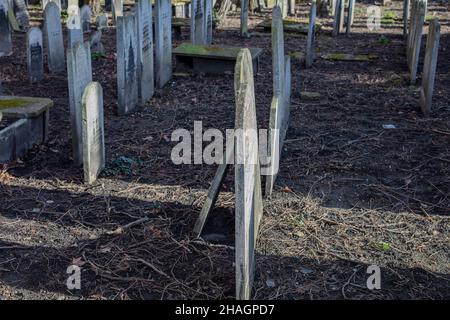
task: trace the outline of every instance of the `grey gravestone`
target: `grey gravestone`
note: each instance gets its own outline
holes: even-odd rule
[[[88,83],[92,81],[92,75],[91,58],[90,45],[87,41],[86,43],[78,42],[74,47],[67,50],[68,87],[69,89],[69,99],[72,133],[72,139],[73,157],[75,165],[81,165],[83,157],[82,152],[83,148],[82,143],[81,105],[82,96]]]
[[[212,0],[205,0],[205,44],[209,45],[212,44],[212,27],[213,21]]]
[[[90,184],[95,182],[99,173],[104,169],[105,165],[104,131],[103,110],[103,91],[101,85],[97,82],[90,82],[86,87],[82,99],[82,105],[81,109],[82,119],[82,131],[83,153],[84,182]]]
[[[42,10],[45,11],[45,9],[48,3],[53,2],[57,5],[61,13],[62,9],[61,0],[42,0]]]
[[[314,0],[311,5],[308,31],[306,48],[305,59],[305,64],[308,68],[312,66],[314,60],[315,50],[315,30],[317,9],[316,6],[316,1]]]
[[[104,46],[103,45],[101,41],[102,37],[102,31],[100,30],[95,30],[90,36],[90,42],[91,52],[99,53],[104,54],[105,52]]]
[[[422,85],[420,95],[420,104],[423,114],[429,114],[431,110],[432,104],[432,98],[438,57],[440,34],[440,23],[436,18],[431,21],[429,28],[424,61],[422,80]]]
[[[54,2],[50,2],[46,5],[44,13],[45,27],[45,31],[48,55],[48,65],[50,72],[61,72],[65,69],[63,36],[61,23],[60,16],[60,12],[58,6]]]
[[[335,37],[336,36],[340,33],[341,24],[341,20],[343,20],[342,14],[343,0],[335,0],[334,18],[332,35]]]
[[[27,9],[27,5],[25,1],[26,0],[14,0],[14,11],[16,18],[18,24],[20,28],[25,29],[29,27],[29,14]]]
[[[117,17],[123,16],[124,12],[123,7],[123,0],[112,0],[112,19],[114,24],[116,23]]]
[[[347,35],[351,32],[351,28],[353,24],[354,17],[355,1],[357,0],[349,0],[348,12],[348,16],[346,28],[346,33]]]
[[[346,2],[345,0],[341,0],[340,6],[339,25],[339,33],[343,33],[345,30],[344,31],[345,23],[345,6]]]
[[[42,31],[37,27],[33,27],[28,30],[27,35],[27,63],[30,80],[33,82],[37,82],[43,79],[43,40]]]
[[[91,26],[90,27],[91,22],[92,12],[89,6],[90,5],[83,5],[80,10],[81,25],[83,32],[90,32]]]
[[[403,37],[406,38],[408,33],[408,22],[410,15],[410,0],[404,0],[403,3]]]
[[[276,5],[273,10],[272,15],[272,26],[271,30],[272,34],[272,52],[273,74],[273,92],[274,96],[280,95],[283,91],[284,83],[284,43],[283,22],[281,9],[279,5]]]
[[[240,30],[241,36],[247,37],[249,36],[248,27],[249,4],[249,0],[240,0],[241,7],[240,18]]]
[[[192,6],[194,14],[191,17],[191,40],[192,44],[201,45],[206,43],[205,36],[206,38],[205,31],[205,16],[203,2],[202,0],[192,0]]]
[[[116,21],[117,25],[117,74],[118,96],[118,115],[124,115],[134,109],[138,102],[138,91],[137,70],[138,66],[137,53],[137,22],[136,15],[131,13],[123,16],[118,16]]]
[[[79,13],[79,9],[80,8],[76,7],[75,11],[70,12],[69,15],[67,22],[68,33],[68,48],[72,48],[76,45],[75,44],[79,42],[83,42],[84,38],[83,36],[83,32],[81,28],[81,19]]]
[[[295,15],[295,0],[289,0],[289,14],[291,15]]]
[[[288,128],[289,122],[291,91],[291,68],[290,57],[286,55],[285,60],[284,85],[282,95],[273,97],[271,106],[269,127],[270,131],[269,152],[269,158],[270,160],[268,169],[265,168],[266,182],[266,187],[265,192],[267,196],[271,196],[279,168],[280,158],[281,153]]]
[[[4,56],[8,56],[12,54],[12,48],[11,31],[8,16],[8,4],[7,0],[0,0],[0,57]]]
[[[139,82],[138,91],[139,101],[141,105],[145,105],[148,100],[154,95],[154,78],[153,43],[152,20],[152,6],[150,0],[138,0],[137,5],[138,35],[138,64],[139,62],[138,75]]]
[[[235,243],[236,289],[236,300],[250,299],[255,265],[255,256],[254,251],[260,223],[263,211],[261,188],[261,181],[259,159],[259,152],[256,115],[254,85],[251,55],[249,49],[243,49],[238,57],[235,72],[235,87],[236,107],[235,130],[242,130],[235,139]]]
[[[421,0],[415,0],[412,4],[411,18],[409,34],[407,41],[407,55],[408,65],[410,73],[410,83],[413,84],[416,82],[419,60],[420,51],[421,45],[422,31],[425,19],[425,15],[426,5],[425,1]]]
[[[101,30],[108,27],[108,17],[106,13],[102,13],[96,17],[96,24],[97,30]]]
[[[171,32],[172,34],[171,26],[172,12],[170,0],[155,0],[155,47],[156,85],[158,88],[162,88],[170,79],[172,76],[172,45]]]

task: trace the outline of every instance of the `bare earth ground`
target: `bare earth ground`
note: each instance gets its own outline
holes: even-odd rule
[[[383,11],[395,11],[398,20],[370,33],[365,24],[366,4],[357,3],[354,34],[333,39],[323,32],[317,36],[317,54],[330,53],[377,54],[379,58],[370,62],[331,62],[318,58],[311,69],[305,69],[299,60],[292,59],[293,88],[290,125],[273,198],[264,202],[264,214],[257,250],[254,290],[254,298],[263,299],[450,299],[450,87],[449,15],[446,7],[431,1],[428,14],[436,14],[443,23],[433,109],[429,117],[422,116],[418,107],[418,86],[409,86],[404,43],[401,34],[401,2],[396,1]],[[234,292],[233,205],[233,173],[228,177],[207,231],[225,235],[220,243],[212,244],[193,238],[192,229],[217,166],[206,165],[174,165],[170,159],[172,130],[179,128],[193,129],[194,120],[203,120],[203,128],[230,129],[234,123],[233,75],[176,77],[145,106],[124,117],[116,116],[115,28],[103,33],[107,56],[93,62],[94,78],[104,87],[107,169],[93,186],[83,186],[81,168],[72,167],[67,84],[66,75],[48,75],[40,84],[30,85],[26,77],[25,34],[14,34],[15,55],[0,59],[1,76],[5,94],[49,97],[54,100],[49,144],[34,149],[25,159],[3,167],[0,173],[0,299],[193,299],[233,298]],[[251,39],[239,38],[238,17],[235,13],[224,27],[214,31],[214,43],[265,48],[260,69],[255,78],[258,121],[261,128],[267,128],[272,89],[270,34],[258,31]],[[69,291],[66,287],[66,269],[71,263],[82,267],[82,290]],[[382,290],[367,290],[367,265],[380,265],[382,272]],[[307,37],[286,35],[286,52],[304,52]],[[321,101],[308,102],[300,99],[300,91],[320,92]],[[267,13],[251,16],[251,27],[266,17]],[[302,5],[297,15],[307,18],[307,6]],[[394,124],[396,129],[383,129],[382,124]],[[188,30],[184,30],[183,41],[188,39]]]

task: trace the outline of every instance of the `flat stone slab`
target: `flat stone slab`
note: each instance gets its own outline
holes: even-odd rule
[[[303,20],[290,18],[288,19],[283,19],[283,28],[285,32],[299,33],[304,34],[308,34],[309,25],[309,21]],[[265,31],[270,31],[272,26],[272,20],[270,19],[266,19],[257,25],[256,27],[264,30]],[[316,32],[320,30],[322,26],[320,23],[316,23],[315,28]]]
[[[183,43],[172,51],[176,59],[176,72],[198,72],[218,74],[228,72],[233,72],[239,51],[243,48],[237,47],[225,46],[195,45],[188,43]],[[263,51],[261,48],[249,48],[252,58],[254,74],[258,71],[259,63],[259,58]]]
[[[373,54],[361,55],[346,54],[340,53],[334,53],[330,54],[325,54],[320,57],[323,59],[333,61],[339,61],[358,62],[367,62],[378,59],[378,55]]]
[[[26,97],[12,96],[0,96],[0,111],[5,118],[31,118],[36,117],[49,110],[49,108],[53,106],[53,101],[49,99],[43,98]]]

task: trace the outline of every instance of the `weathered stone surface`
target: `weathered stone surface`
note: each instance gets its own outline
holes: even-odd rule
[[[308,32],[309,27],[309,23],[303,19],[293,18],[285,18],[287,19],[283,19],[283,28],[284,32],[289,33],[307,34]],[[261,28],[265,31],[270,31],[272,26],[272,22],[271,19],[266,19],[257,25],[257,28]],[[318,30],[321,28],[321,24],[316,22],[315,29]]]
[[[345,18],[342,15],[343,0],[335,0],[334,18],[332,36],[334,37],[338,35],[341,31],[341,26],[343,22],[341,21]]]
[[[248,25],[249,4],[249,0],[240,0],[241,7],[240,18],[240,30],[241,36],[247,37],[249,36]]]
[[[419,60],[421,44],[422,32],[423,27],[425,19],[426,5],[426,0],[413,0],[411,6],[411,15],[409,31],[407,42],[407,57],[408,65],[410,72],[410,83],[412,84],[416,83]]]
[[[205,19],[205,8],[203,4],[205,2],[201,0],[193,0],[192,5],[191,3],[194,14],[191,17],[191,40],[192,44],[201,45],[206,44],[206,33],[205,26],[206,28]]]
[[[237,134],[235,142],[235,217],[236,283],[236,299],[250,299],[253,280],[255,260],[254,251],[263,209],[262,201],[258,143],[254,86],[251,54],[248,49],[243,49],[238,56],[235,72],[235,85],[236,111],[235,130],[241,130],[241,135]]]
[[[426,45],[422,79],[422,84],[420,94],[420,105],[423,113],[428,115],[431,111],[432,105],[432,100],[435,78],[438,56],[440,36],[440,23],[436,18],[431,21],[429,28],[427,41]]]
[[[8,0],[0,0],[0,57],[4,56],[8,56],[12,54],[12,47],[11,32],[10,25],[8,17]]]
[[[346,28],[346,33],[347,35],[350,34],[352,25],[353,25],[354,16],[355,8],[355,1],[357,0],[349,0],[348,12],[348,16]]]
[[[42,0],[42,10],[45,11],[45,9],[48,3],[50,2],[54,2],[58,7],[61,13],[62,9],[61,0]]]
[[[205,44],[209,45],[212,43],[212,39],[213,19],[213,5],[212,0],[205,0],[205,22],[204,20],[205,26]]]
[[[83,32],[90,32],[91,27],[91,23],[92,13],[91,9],[88,4],[87,6],[86,4],[81,7],[80,11],[81,25]]]
[[[139,85],[138,89],[139,103],[144,106],[148,100],[154,95],[154,78],[153,43],[152,20],[152,8],[150,0],[140,0],[137,2],[138,36],[138,64],[139,62],[138,77]]]
[[[68,78],[69,100],[72,134],[72,141],[73,157],[75,165],[81,165],[83,157],[82,152],[83,148],[82,143],[81,105],[82,96],[88,83],[92,81],[92,73],[91,58],[90,45],[87,41],[86,43],[78,42],[74,47],[67,50],[67,62]]]
[[[331,54],[325,54],[321,55],[321,58],[326,60],[337,61],[358,62],[368,62],[373,60],[378,59],[378,55],[374,54],[361,55],[357,55],[341,53],[333,53]]]
[[[320,93],[316,92],[311,92],[304,91],[300,92],[300,101],[303,102],[317,101],[321,100],[322,96]]]
[[[67,9],[68,16],[67,25],[68,33],[67,31],[68,37],[68,48],[73,48],[75,44],[79,42],[83,42],[83,33],[81,27],[81,23],[80,10],[78,6],[79,5],[76,5],[70,4],[68,10]]]
[[[102,31],[100,30],[95,30],[90,36],[90,42],[91,52],[99,53],[104,54],[105,50],[101,40],[102,38]]]
[[[51,72],[60,72],[64,71],[65,67],[65,61],[64,56],[65,56],[63,40],[62,25],[61,27],[60,12],[58,6],[54,2],[50,2],[45,6],[44,17],[45,22],[44,27],[46,38],[47,47],[48,55],[48,67]]]
[[[101,30],[108,27],[108,18],[107,13],[103,13],[97,16],[95,22],[96,22],[96,26],[97,30]]]
[[[408,22],[410,15],[410,0],[403,0],[403,37],[406,38],[408,33]]]
[[[82,107],[81,111],[82,117],[82,131],[83,153],[84,182],[90,184],[95,182],[99,173],[104,169],[105,165],[104,131],[103,108],[103,91],[101,85],[97,82],[90,82],[86,87],[82,99]]]
[[[42,31],[37,27],[33,27],[28,30],[27,35],[27,62],[29,77],[32,82],[36,82],[42,80],[43,76],[43,40]]]
[[[27,3],[23,0],[14,0],[14,6],[13,4],[15,16],[20,29],[25,30],[29,27],[29,14],[27,8]]]
[[[311,67],[313,63],[315,54],[315,37],[316,13],[317,9],[316,8],[316,1],[314,0],[311,5],[310,13],[310,17],[308,31],[307,41],[306,45],[305,62],[306,67]]]
[[[272,15],[272,51],[273,91],[274,96],[280,95],[282,93],[284,84],[284,70],[285,72],[284,63],[285,56],[284,51],[284,40],[283,25],[281,9],[278,5],[274,7]]]
[[[137,52],[137,44],[138,40],[137,35],[137,19],[135,14],[128,14],[121,17],[117,17],[117,29],[116,33],[117,37],[117,73],[118,95],[118,114],[123,115],[129,113],[138,104],[138,88],[137,71],[138,67]]]
[[[123,0],[112,0],[112,19],[114,24],[116,23],[117,17],[122,16],[124,15],[123,2]]]
[[[171,23],[172,13],[170,0],[155,0],[155,49],[156,87],[161,88],[169,81],[172,76],[172,54]]]

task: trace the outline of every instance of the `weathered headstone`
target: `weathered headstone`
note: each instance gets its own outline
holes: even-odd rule
[[[102,38],[102,32],[101,30],[97,30],[90,34],[90,42],[91,52],[99,53],[104,54],[105,50],[101,40]]]
[[[123,2],[123,0],[112,0],[112,19],[114,24],[116,23],[117,17],[122,16],[124,15]]]
[[[408,22],[410,15],[410,0],[404,0],[403,3],[403,37],[406,38],[408,33]]]
[[[420,105],[423,113],[428,115],[431,111],[432,103],[432,98],[438,57],[440,34],[440,25],[439,21],[435,17],[430,23],[426,45],[422,79],[422,85],[420,95]]]
[[[0,57],[4,56],[8,56],[12,54],[12,48],[11,31],[8,16],[8,8],[9,4],[8,4],[7,0],[0,0]]]
[[[138,90],[137,71],[138,65],[137,40],[137,22],[136,15],[131,13],[123,16],[117,16],[117,29],[116,33],[117,37],[117,74],[118,96],[118,114],[123,115],[129,113],[138,104]]]
[[[411,15],[409,33],[407,41],[407,57],[408,65],[410,73],[410,83],[413,84],[416,82],[420,51],[421,45],[422,31],[425,19],[426,4],[424,0],[413,0],[412,5],[411,11]]]
[[[249,36],[248,25],[249,5],[249,0],[240,0],[241,7],[240,18],[240,30],[241,36],[247,37]]]
[[[45,23],[44,24],[46,39],[48,55],[48,65],[50,72],[60,72],[65,70],[65,64],[64,55],[65,57],[62,29],[60,15],[60,11],[57,5],[53,2],[49,2],[45,7],[44,16]]]
[[[251,54],[248,49],[243,49],[238,57],[235,72],[235,87],[236,107],[235,130],[242,132],[235,137],[235,246],[236,286],[236,299],[250,299],[252,287],[255,263],[255,256],[254,251],[263,211],[261,188],[261,181],[259,159],[259,151],[256,116],[255,96]]]
[[[71,121],[72,133],[72,139],[73,157],[75,165],[81,165],[83,160],[82,132],[81,115],[81,102],[84,91],[88,83],[92,81],[92,72],[91,59],[90,44],[87,42],[83,43],[79,42],[72,48],[68,48],[67,53],[68,86],[69,90],[69,100]]]
[[[341,17],[341,12],[342,12],[341,8],[343,1],[344,0],[335,0],[334,15],[333,28],[332,35],[333,37],[337,36],[340,32],[341,19],[343,19],[342,15]]]
[[[96,24],[97,30],[101,30],[108,27],[108,18],[107,13],[104,12],[96,17]]]
[[[42,10],[45,11],[45,9],[48,3],[53,2],[57,5],[61,13],[62,9],[61,0],[42,0]]]
[[[272,17],[272,54],[273,76],[273,92],[274,96],[280,95],[283,91],[284,83],[284,69],[285,71],[284,62],[284,43],[283,22],[281,9],[279,5],[277,5],[273,8]]]
[[[18,24],[21,29],[27,29],[29,26],[29,14],[27,8],[27,3],[23,0],[14,0],[13,3],[14,11],[16,19]]]
[[[347,23],[346,28],[346,33],[347,35],[350,34],[352,25],[353,25],[355,6],[355,1],[357,0],[349,0],[348,13]]]
[[[101,85],[97,82],[90,82],[86,87],[82,99],[81,113],[82,117],[82,132],[83,154],[84,182],[90,184],[95,182],[99,173],[104,169],[105,165],[104,131],[103,110],[103,91]]]
[[[339,33],[343,33],[345,30],[344,31],[345,23],[345,5],[346,1],[344,0],[340,0],[340,4],[339,9],[340,7],[339,22]]]
[[[212,0],[204,0],[205,2],[205,22],[204,20],[205,26],[205,44],[210,45],[212,42],[212,33],[213,15]]]
[[[172,34],[171,26],[172,12],[170,0],[155,0],[155,56],[156,64],[155,62],[156,86],[161,89],[170,79],[172,76],[172,43],[171,32]]]
[[[295,0],[289,0],[289,14],[291,15],[295,15]]]
[[[307,39],[306,47],[305,60],[305,64],[308,68],[312,66],[314,60],[315,50],[315,32],[317,8],[316,7],[316,2],[317,1],[313,0],[310,11],[309,22],[308,32]]]
[[[31,82],[36,82],[40,81],[43,77],[43,40],[42,31],[37,27],[33,27],[28,30],[27,35],[27,63],[29,75]]]
[[[68,32],[67,30],[68,40],[68,48],[73,48],[75,44],[79,42],[83,42],[83,33],[81,27],[80,9],[79,9],[78,5],[69,4],[68,10],[67,11],[68,15],[67,26]]]
[[[139,103],[144,106],[149,99],[154,93],[154,78],[153,43],[152,20],[152,6],[150,0],[138,0],[137,4],[138,36],[138,61],[139,65],[138,72],[138,78],[139,84],[138,89]]]
[[[81,25],[82,27],[83,32],[90,32],[91,26],[91,22],[92,14],[91,7],[90,9],[89,5],[83,5],[80,10]]]
[[[192,44],[201,45],[206,44],[205,16],[203,2],[202,0],[193,0],[191,5],[194,13],[191,17],[191,40]]]

